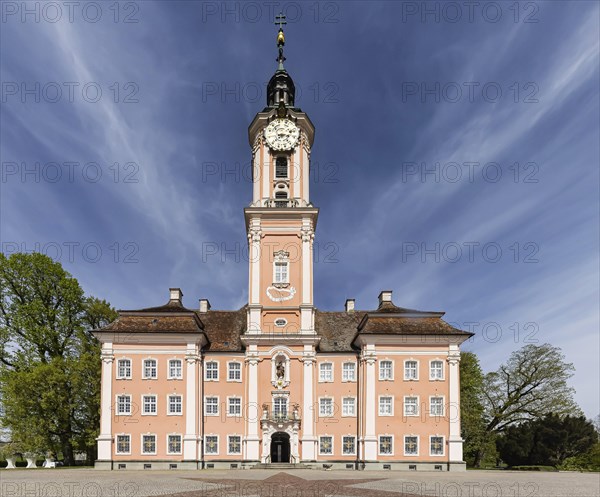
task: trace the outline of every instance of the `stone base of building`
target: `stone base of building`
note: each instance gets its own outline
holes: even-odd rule
[[[377,461],[361,462],[342,460],[331,460],[329,461],[301,461],[301,467],[319,470],[367,470],[416,471],[444,471],[457,472],[466,471],[466,462],[394,461]],[[103,461],[97,460],[94,467],[99,470],[170,470],[231,469],[250,469],[259,464],[259,461],[213,460],[205,461],[175,461],[161,460],[141,461],[137,460],[117,461]]]

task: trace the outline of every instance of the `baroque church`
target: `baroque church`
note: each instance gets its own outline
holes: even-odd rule
[[[253,161],[253,201],[244,211],[249,247],[248,304],[236,311],[213,310],[207,299],[201,299],[196,310],[183,307],[181,289],[171,287],[167,304],[136,310],[122,310],[113,323],[94,332],[102,347],[101,420],[96,467],[100,469],[180,469],[276,467],[464,471],[460,425],[459,346],[472,335],[442,321],[443,312],[426,312],[395,306],[391,291],[382,291],[374,310],[357,310],[353,299],[346,300],[344,311],[321,311],[313,305],[313,244],[319,211],[309,200],[309,164],[315,129],[309,117],[295,105],[295,84],[284,67],[284,16],[278,17],[278,67],[267,86],[267,106],[257,114],[248,129]]]

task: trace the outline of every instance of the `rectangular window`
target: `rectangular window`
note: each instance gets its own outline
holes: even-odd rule
[[[405,436],[404,439],[404,446],[405,455],[418,455],[418,437],[416,436]]]
[[[444,453],[444,438],[440,436],[431,436],[430,439],[430,454],[433,455],[443,455]]]
[[[214,361],[211,361],[206,363],[205,370],[205,379],[208,380],[218,380],[218,362]]]
[[[228,364],[228,380],[231,381],[240,381],[241,379],[241,363],[236,362],[232,362]]]
[[[287,417],[287,398],[283,397],[275,397],[273,400],[273,413],[276,418],[283,418]]]
[[[144,366],[143,371],[144,372],[143,377],[146,379],[156,379],[157,377],[157,361],[154,359],[146,359],[143,363]]]
[[[173,359],[169,360],[169,378],[172,379],[181,379],[182,377],[182,361],[179,359]]]
[[[409,360],[411,361],[405,361],[404,366],[404,379],[407,380],[414,380],[418,379],[418,365],[417,361]]]
[[[181,435],[168,435],[168,453],[171,454],[181,454],[182,452],[182,439]]]
[[[444,414],[444,401],[443,397],[432,397],[430,400],[430,415],[433,416],[443,416]]]
[[[168,414],[182,414],[182,397],[179,395],[170,395],[168,398]]]
[[[241,398],[237,398],[233,397],[228,399],[228,415],[233,416],[241,416]]]
[[[218,397],[206,397],[205,400],[205,414],[208,415],[218,415],[219,411],[218,401]]]
[[[285,262],[277,261],[275,264],[275,274],[274,283],[289,283],[288,276],[288,269],[289,263]]]
[[[329,398],[322,398],[320,399],[319,408],[319,415],[322,417],[329,417],[333,416],[333,399]]]
[[[142,398],[142,414],[157,414],[157,401],[155,395],[144,395]]]
[[[435,380],[439,380],[443,379],[443,362],[439,360],[434,360],[436,361],[431,361],[430,366],[430,379]]]
[[[145,454],[155,454],[156,452],[156,435],[143,435],[142,438],[142,453]]]
[[[322,363],[320,364],[319,381],[324,382],[329,382],[333,381],[333,364],[331,363]]]
[[[393,455],[393,437],[388,435],[384,436],[379,436],[379,455]]]
[[[342,415],[345,416],[354,416],[355,414],[355,398],[351,397],[346,397],[342,399]]]
[[[121,379],[130,379],[131,377],[131,361],[128,359],[122,359],[118,360],[118,378]]]
[[[392,380],[393,378],[393,366],[392,361],[386,360],[384,360],[379,363],[379,379],[382,380]]]
[[[342,439],[342,451],[343,455],[355,455],[356,451],[356,438],[353,436],[343,436]]]
[[[319,453],[322,455],[331,455],[333,452],[333,438],[330,436],[323,436],[319,437]]]
[[[131,439],[130,435],[117,435],[116,440],[116,452],[119,454],[126,454],[130,453],[130,446],[131,448],[130,439]]]
[[[275,177],[278,178],[282,178],[284,179],[288,177],[288,162],[286,157],[277,157],[276,160],[276,164]]]
[[[231,435],[229,436],[228,437],[228,453],[231,454],[241,454],[241,436],[237,435]]]
[[[218,454],[218,436],[214,435],[209,435],[205,437],[205,453],[208,454]]]
[[[404,400],[404,415],[407,416],[417,416],[418,414],[418,398],[416,397],[405,397]]]
[[[393,398],[389,396],[381,397],[379,399],[379,416],[389,416],[393,415]]]
[[[355,381],[356,377],[355,376],[355,363],[343,363],[342,370],[342,380],[345,381]]]
[[[117,397],[117,414],[122,415],[131,415],[131,395],[121,395]]]

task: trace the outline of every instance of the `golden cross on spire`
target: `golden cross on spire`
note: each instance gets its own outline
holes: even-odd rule
[[[283,29],[283,25],[286,25],[287,23],[285,19],[286,19],[286,17],[281,11],[276,17],[275,21],[275,25],[279,24],[279,29],[281,30]]]

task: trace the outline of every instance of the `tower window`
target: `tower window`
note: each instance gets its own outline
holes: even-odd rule
[[[283,192],[279,191],[275,193],[275,207],[279,208],[286,207],[287,207],[288,204],[287,199],[287,192]]]
[[[276,160],[275,173],[275,177],[278,178],[288,178],[288,162],[286,157],[277,157]]]

